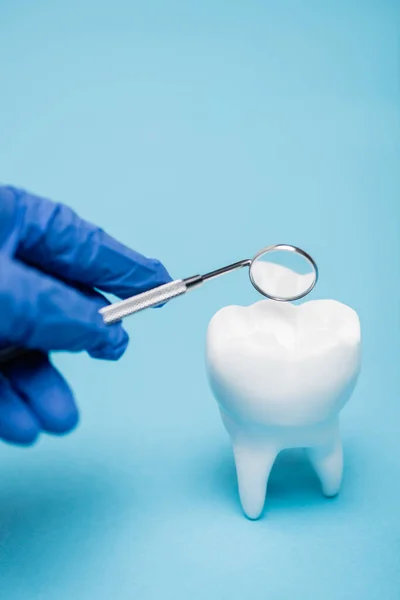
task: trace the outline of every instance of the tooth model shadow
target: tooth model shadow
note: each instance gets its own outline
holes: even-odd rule
[[[216,313],[210,322],[207,334],[207,370],[211,387],[219,406],[224,425],[231,439],[235,460],[241,504],[247,517],[255,520],[261,515],[264,505],[269,475],[278,453],[282,450],[292,448],[306,448],[310,460],[320,480],[323,494],[328,497],[336,495],[340,490],[343,467],[343,456],[339,428],[339,413],[351,396],[359,374],[361,362],[361,337],[359,320],[356,312],[344,304],[331,300],[310,301],[297,306],[265,300],[247,307],[229,306]]]

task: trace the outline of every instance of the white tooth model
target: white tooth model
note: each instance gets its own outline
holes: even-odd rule
[[[361,338],[359,317],[352,308],[333,300],[308,301],[300,305],[263,300],[250,306],[229,306],[218,311],[210,321],[207,336],[207,367],[210,384],[219,406],[223,422],[232,442],[238,480],[240,500],[245,514],[251,519],[257,519],[263,510],[270,471],[279,452],[291,448],[306,448],[310,460],[320,480],[324,496],[334,496],[339,492],[342,478],[343,458],[339,427],[339,413],[351,396],[359,374],[361,362]],[[276,267],[280,274],[288,269]]]

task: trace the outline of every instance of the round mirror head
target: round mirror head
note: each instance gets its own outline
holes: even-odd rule
[[[289,245],[282,244],[264,248],[252,259],[249,272],[251,282],[257,291],[268,298],[278,301],[294,301],[307,295],[314,287],[318,278],[318,268],[311,256],[299,248]]]

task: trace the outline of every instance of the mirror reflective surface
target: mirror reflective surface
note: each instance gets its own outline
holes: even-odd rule
[[[253,260],[250,267],[250,278],[253,285],[260,293],[270,298],[282,301],[295,300],[303,297],[309,293],[315,285],[317,278],[317,270],[311,259],[301,251],[291,246],[283,246],[265,250],[259,253]]]

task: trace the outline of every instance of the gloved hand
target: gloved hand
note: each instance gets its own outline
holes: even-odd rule
[[[116,361],[124,353],[129,339],[121,324],[106,325],[97,311],[108,302],[97,290],[113,294],[123,299],[172,280],[163,265],[157,260],[147,258],[127,248],[98,228],[80,219],[70,208],[10,187],[0,187],[0,348],[9,345],[33,349],[30,354],[0,366],[0,438],[9,442],[28,445],[34,442],[41,431],[56,434],[62,434],[74,428],[78,420],[78,413],[72,393],[62,376],[52,365],[48,356],[48,351],[61,350],[74,352],[87,351],[91,357]]]

